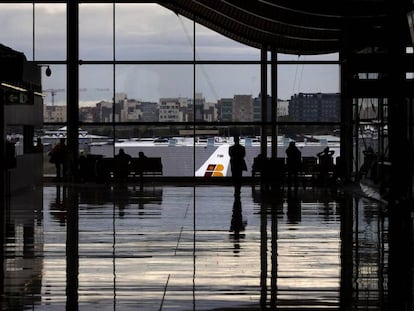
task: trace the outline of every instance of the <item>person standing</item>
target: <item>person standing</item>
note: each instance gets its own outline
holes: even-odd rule
[[[62,179],[65,175],[67,170],[67,147],[65,143],[65,138],[61,138],[58,144],[50,151],[49,155],[51,156],[49,162],[54,163],[56,168],[56,178],[58,181]]]
[[[300,150],[296,146],[294,141],[291,141],[288,147],[285,152],[286,152],[287,158],[286,162],[288,175],[288,187],[292,186],[291,185],[291,180],[293,175],[294,182],[294,186],[297,187],[298,185],[298,173],[300,169],[301,163],[301,154]]]
[[[114,176],[117,181],[126,181],[127,178],[129,173],[131,160],[132,158],[129,154],[125,153],[124,149],[120,148],[118,154],[114,156],[115,162]]]
[[[240,145],[240,140],[238,136],[234,136],[234,145],[229,147],[230,164],[232,175],[232,177],[236,192],[240,192],[241,183],[242,177],[242,172],[247,170],[245,159],[244,160],[246,154],[244,146]]]
[[[43,153],[43,145],[40,137],[38,137],[36,141],[36,145],[34,147],[34,152],[39,153]]]

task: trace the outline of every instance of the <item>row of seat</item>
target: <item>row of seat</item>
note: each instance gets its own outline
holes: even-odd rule
[[[132,179],[137,177],[141,178],[144,176],[158,176],[163,174],[163,165],[160,157],[131,158],[128,163],[119,163],[116,158],[106,158],[99,156],[91,156],[84,159],[84,163],[81,163],[80,168],[81,173],[85,178],[83,179],[94,179],[100,181],[107,181],[115,179],[124,178]]]
[[[300,166],[298,167],[297,174],[298,178],[305,184],[305,182],[309,182],[313,185],[321,176],[322,171],[328,175],[323,177],[332,178],[336,175],[339,175],[339,168],[340,158],[336,157],[335,164],[333,158],[331,158],[326,167],[322,168],[317,157],[309,156],[311,157],[302,157]],[[252,168],[252,177],[255,178],[259,177],[264,180],[284,182],[288,176],[288,170],[286,162],[286,158],[265,158],[255,157]]]

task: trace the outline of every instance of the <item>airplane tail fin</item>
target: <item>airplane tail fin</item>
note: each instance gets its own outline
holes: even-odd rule
[[[222,145],[218,147],[210,157],[203,164],[195,173],[195,177],[223,177],[227,176],[228,166],[229,168],[230,157],[228,151],[229,145],[225,144],[227,145]]]

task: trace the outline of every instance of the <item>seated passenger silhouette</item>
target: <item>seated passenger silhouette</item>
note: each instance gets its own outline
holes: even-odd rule
[[[325,186],[328,182],[329,176],[329,172],[334,169],[333,168],[333,160],[332,156],[334,153],[334,151],[329,149],[329,147],[326,147],[325,149],[317,154],[319,161],[320,176],[319,176],[321,184]]]

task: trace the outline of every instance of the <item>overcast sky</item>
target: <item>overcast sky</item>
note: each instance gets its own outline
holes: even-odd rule
[[[193,22],[156,4],[117,4],[113,15],[113,4],[80,4],[80,48],[79,52],[81,60],[114,60],[114,54],[116,60],[193,60]],[[95,103],[100,100],[111,100],[114,91],[126,93],[128,97],[148,101],[157,101],[162,97],[193,96],[193,65],[118,65],[115,69],[110,65],[81,65],[80,70],[80,97],[82,105]],[[35,4],[35,20],[33,21],[33,4],[0,4],[0,43],[24,53],[29,60],[48,61],[61,61],[66,59],[66,35],[65,6],[61,4]],[[255,97],[260,93],[260,67],[255,65],[198,65],[196,69],[196,92],[202,92],[207,101],[214,102],[221,98],[227,98],[237,94],[250,94]],[[300,92],[339,92],[339,67],[335,65],[279,65],[278,98],[287,99],[293,94]],[[260,51],[231,40],[200,25],[196,25],[196,58],[200,60],[259,60]],[[54,104],[65,103],[66,74],[64,65],[51,65],[52,77],[43,76],[42,81],[44,90],[55,90]],[[280,59],[335,59],[337,55],[315,56],[278,55]],[[51,104],[50,91],[46,91],[45,103]],[[33,42],[33,23],[36,38]],[[115,41],[115,52],[112,46]],[[113,24],[115,19],[115,35]]]

